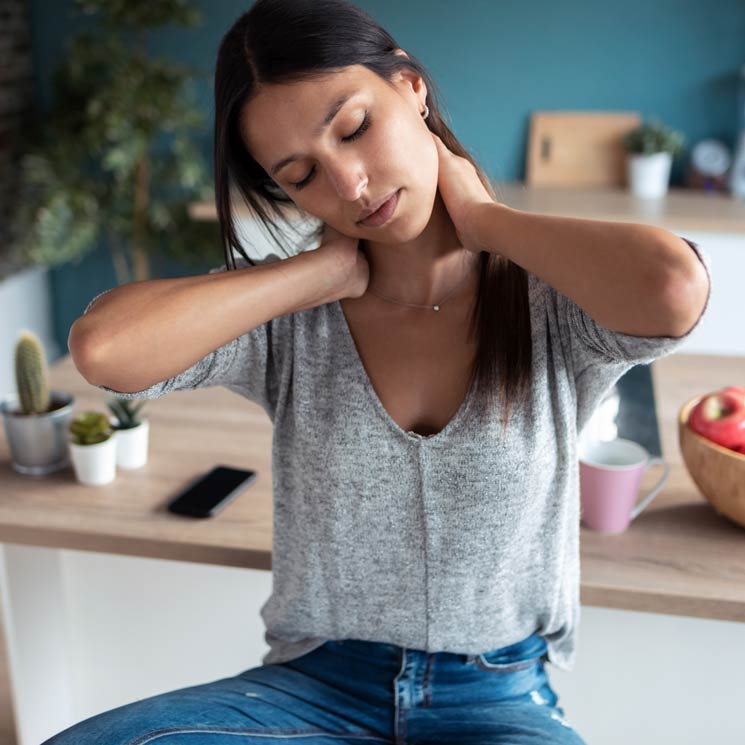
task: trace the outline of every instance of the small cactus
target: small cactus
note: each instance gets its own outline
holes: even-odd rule
[[[118,421],[114,428],[121,430],[134,428],[142,422],[136,415],[145,404],[147,401],[141,401],[135,405],[132,401],[114,396],[107,398],[107,405]]]
[[[90,445],[102,442],[108,439],[112,434],[111,424],[104,414],[96,411],[84,411],[76,414],[69,427],[73,443],[80,445]]]
[[[50,403],[50,395],[48,381],[48,367],[45,353],[42,343],[33,332],[23,329],[15,349],[15,374],[20,412],[25,415],[46,413],[49,409]]]

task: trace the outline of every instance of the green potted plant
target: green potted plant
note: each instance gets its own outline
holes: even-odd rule
[[[76,413],[69,427],[69,447],[77,481],[87,485],[101,485],[112,482],[116,476],[116,460],[117,432],[113,430],[106,415],[97,411],[84,411]]]
[[[148,54],[148,32],[166,25],[195,26],[201,15],[184,0],[153,0],[129,3],[106,0],[74,0],[73,10],[84,15],[85,29],[70,41],[53,77],[51,103],[44,111],[32,109],[24,133],[19,196],[11,231],[11,245],[19,264],[60,265],[79,261],[101,244],[109,249],[119,285],[151,278],[150,257],[160,252],[175,260],[198,267],[222,255],[217,221],[191,219],[190,204],[213,197],[213,188],[196,135],[206,129],[202,107],[196,101],[193,83],[208,74]]]
[[[627,181],[633,195],[642,198],[661,198],[667,194],[670,174],[673,158],[683,153],[685,141],[683,133],[667,126],[658,119],[652,117],[649,122],[643,124],[624,135],[623,144],[627,152]]]
[[[72,412],[74,397],[66,392],[49,390],[47,361],[45,351],[39,338],[31,331],[22,329],[15,348],[15,367],[16,395],[5,396],[0,402],[6,436],[9,446],[13,468],[22,475],[43,476],[69,466],[69,459],[65,431]]]
[[[139,419],[138,414],[146,402],[142,401],[137,403],[114,395],[107,398],[107,406],[114,416],[109,418],[112,426],[117,433],[117,466],[126,469],[134,469],[145,465],[147,461],[149,434],[149,420],[145,418]]]

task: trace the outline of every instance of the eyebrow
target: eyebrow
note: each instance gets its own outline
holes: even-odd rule
[[[312,133],[315,138],[324,132],[330,125],[336,116],[349,99],[355,96],[360,91],[353,91],[341,95],[340,97],[333,102],[327,114],[318,128]],[[273,176],[280,170],[290,163],[303,157],[301,154],[292,154],[276,163],[270,170],[270,175]]]

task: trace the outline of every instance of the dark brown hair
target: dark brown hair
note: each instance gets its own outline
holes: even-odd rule
[[[241,111],[260,86],[314,80],[351,65],[363,65],[389,84],[397,71],[407,68],[421,76],[427,86],[428,126],[452,152],[471,161],[492,199],[499,201],[489,179],[442,119],[433,81],[422,64],[413,55],[405,56],[392,53],[401,47],[372,17],[347,0],[257,0],[249,11],[239,17],[220,42],[215,77],[214,173],[219,223],[227,269],[235,269],[234,250],[253,266],[256,262],[247,256],[239,239],[231,204],[231,190],[235,190],[262,223],[284,255],[285,236],[276,236],[287,224],[287,209],[295,206],[291,198],[275,183],[247,151],[238,127]],[[505,427],[513,402],[527,400],[532,372],[532,340],[527,271],[499,254],[480,252],[479,287],[469,326],[471,337],[478,330],[477,350],[469,381],[481,403],[477,410],[482,414],[491,408],[498,389]],[[323,229],[322,223],[314,237],[317,243]]]

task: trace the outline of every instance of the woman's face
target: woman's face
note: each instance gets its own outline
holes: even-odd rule
[[[426,89],[420,77],[406,70],[398,74],[392,87],[364,66],[354,65],[319,80],[264,87],[243,109],[241,123],[243,141],[252,156],[299,207],[347,235],[376,241],[395,242],[410,240],[424,230],[430,218],[437,191],[438,155],[435,142],[421,115],[426,97]],[[385,225],[376,228],[359,224],[360,212],[401,188],[395,213]],[[336,102],[351,94],[326,128],[320,128]],[[277,165],[291,156],[297,157],[277,169]]]

